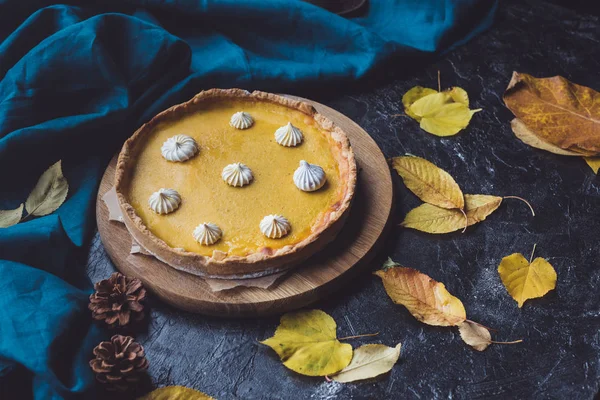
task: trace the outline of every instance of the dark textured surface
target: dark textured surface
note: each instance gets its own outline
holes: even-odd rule
[[[314,305],[334,316],[340,336],[380,331],[379,337],[353,341],[353,345],[370,342],[392,345],[403,342],[401,359],[390,374],[371,381],[350,384],[328,383],[324,379],[299,376],[283,367],[274,352],[256,342],[273,334],[279,319],[222,320],[181,312],[153,299],[148,332],[137,336],[147,350],[153,382],[159,386],[178,384],[199,389],[219,399],[443,399],[447,398],[552,399],[591,399],[597,393],[600,379],[600,229],[600,182],[582,160],[558,156],[529,148],[514,137],[509,126],[511,115],[500,99],[514,69],[540,76],[562,75],[578,83],[600,90],[600,23],[597,17],[584,17],[550,4],[530,2],[504,4],[493,29],[408,78],[392,72],[386,86],[374,88],[365,86],[339,98],[312,97],[348,115],[372,135],[388,157],[408,153],[425,157],[451,173],[466,193],[517,195],[529,199],[538,213],[534,219],[524,204],[509,199],[487,220],[463,233],[436,236],[398,229],[393,231],[373,269],[387,254],[404,265],[416,268],[445,283],[450,292],[462,299],[470,318],[497,329],[496,340],[524,339],[524,343],[511,346],[494,345],[482,353],[471,350],[461,340],[456,329],[430,327],[417,322],[403,307],[392,304],[378,279],[367,272],[327,300]],[[470,93],[473,107],[484,108],[474,118],[469,128],[454,137],[441,139],[421,131],[415,121],[391,115],[401,113],[401,96],[414,85],[435,87],[438,68],[442,77],[442,86],[460,85]],[[501,258],[517,251],[529,256],[534,243],[538,243],[536,254],[549,260],[558,272],[557,289],[541,299],[529,301],[520,310],[504,289],[496,270]],[[109,275],[114,269],[96,234],[89,258],[88,274],[94,282]],[[396,179],[398,208],[397,220],[420,202]]]

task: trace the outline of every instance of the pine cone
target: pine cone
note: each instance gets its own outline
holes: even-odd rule
[[[124,392],[135,388],[135,386],[145,374],[149,364],[145,356],[143,347],[130,336],[114,335],[110,341],[102,341],[93,351],[95,358],[88,363],[96,375],[96,379],[101,383],[106,385],[106,389],[110,391],[115,391]]]
[[[104,320],[110,327],[125,326],[132,320],[139,321],[144,318],[144,307],[141,303],[146,295],[146,291],[143,287],[140,279],[128,277],[118,272],[114,272],[109,279],[103,280],[95,284],[95,292],[90,297],[90,303],[88,307],[92,312],[93,318],[97,320]]]

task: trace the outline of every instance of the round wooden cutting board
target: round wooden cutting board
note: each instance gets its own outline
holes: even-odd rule
[[[222,317],[248,317],[280,313],[300,308],[330,294],[372,259],[387,230],[393,203],[393,192],[391,176],[387,161],[372,138],[352,120],[331,108],[307,99],[297,98],[311,104],[322,114],[329,118],[346,132],[350,139],[359,168],[357,187],[354,202],[345,226],[337,239],[324,250],[285,274],[272,288],[239,287],[214,293],[203,278],[179,271],[150,256],[139,254],[130,254],[132,241],[123,223],[109,220],[109,212],[102,199],[103,195],[112,188],[117,157],[113,158],[106,170],[100,185],[96,207],[98,229],[103,243],[114,264],[122,273],[139,278],[149,290],[166,302],[184,310]]]

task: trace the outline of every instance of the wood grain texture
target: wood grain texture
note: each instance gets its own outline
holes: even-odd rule
[[[101,198],[112,186],[116,162],[116,157],[112,160],[103,177],[98,194],[96,208],[98,230],[108,253],[118,269],[128,275],[139,277],[149,289],[166,302],[181,309],[211,315],[227,317],[247,317],[280,313],[302,307],[330,293],[362,266],[367,264],[387,230],[393,202],[393,192],[390,171],[386,160],[374,141],[366,132],[351,120],[333,109],[312,101],[301,99],[310,103],[321,113],[328,117],[343,129],[349,137],[360,169],[354,203],[346,224],[337,239],[328,246],[327,250],[317,254],[285,276],[275,287],[268,290],[256,288],[237,288],[220,292],[212,292],[202,278],[176,270],[152,257],[130,253],[132,239],[123,224],[108,220],[108,211]]]

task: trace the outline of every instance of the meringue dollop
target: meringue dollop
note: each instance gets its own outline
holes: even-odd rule
[[[166,160],[176,162],[182,162],[188,160],[198,153],[199,150],[198,145],[192,137],[179,134],[181,135],[176,135],[166,140],[161,147],[161,153]]]
[[[305,160],[301,160],[300,165],[293,175],[293,179],[296,186],[302,191],[311,192],[319,189],[326,183],[326,175],[324,171],[320,166],[306,162]]]
[[[237,129],[248,129],[253,125],[254,121],[251,115],[245,112],[241,111],[233,114],[230,120],[230,125]]]
[[[301,130],[288,122],[288,124],[277,129],[275,133],[275,139],[277,143],[283,146],[288,147],[294,147],[300,144],[303,140],[303,134]]]
[[[226,182],[231,186],[236,187],[242,187],[249,184],[253,178],[253,174],[250,168],[243,164],[238,162],[236,163],[230,164],[223,168],[222,175],[222,179]]]
[[[162,188],[150,196],[148,203],[151,209],[155,212],[159,214],[168,214],[176,210],[179,206],[181,202],[181,197],[179,193],[172,189],[168,189]]]
[[[280,215],[268,215],[263,218],[260,223],[260,229],[263,234],[269,238],[278,239],[287,235],[291,229],[291,225],[289,221],[284,217]]]
[[[222,238],[222,231],[216,224],[208,222],[204,222],[196,227],[193,232],[193,236],[196,241],[203,245],[211,245],[215,243]]]

